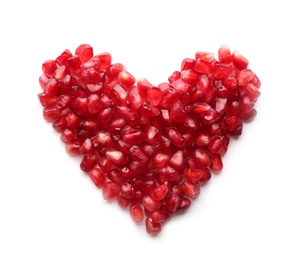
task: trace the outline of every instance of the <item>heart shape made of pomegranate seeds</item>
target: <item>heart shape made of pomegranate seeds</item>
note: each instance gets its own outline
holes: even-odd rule
[[[94,56],[92,46],[83,43],[76,49],[75,56],[67,49],[54,60],[45,61],[42,66],[43,73],[39,80],[43,92],[37,96],[44,107],[43,115],[61,135],[61,139],[66,145],[66,149],[71,155],[83,157],[79,167],[89,175],[97,187],[102,188],[103,198],[108,201],[116,199],[122,208],[128,208],[134,223],[140,223],[145,219],[147,233],[160,233],[162,224],[170,219],[175,212],[184,212],[191,206],[191,200],[199,196],[201,184],[207,182],[211,177],[211,172],[218,173],[223,169],[222,156],[227,152],[230,137],[239,136],[242,132],[243,122],[249,121],[257,114],[254,105],[259,96],[260,80],[248,67],[248,60],[237,51],[231,53],[229,47],[224,45],[218,50],[218,60],[210,52],[196,52],[195,58],[185,58],[182,62],[180,71],[176,71],[169,77],[168,82],[154,86],[145,79],[136,80],[120,63],[112,64],[112,56],[108,53],[102,53]]]

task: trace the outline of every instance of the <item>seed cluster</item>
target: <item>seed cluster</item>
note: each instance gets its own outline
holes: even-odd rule
[[[61,135],[61,139],[66,145],[66,149],[71,155],[82,156],[80,168],[88,174],[97,187],[102,188],[103,198],[109,201],[116,199],[122,208],[128,208],[134,222],[139,223],[145,219],[147,233],[159,233],[163,224],[178,212],[184,212],[191,206],[191,200],[199,196],[201,184],[207,182],[211,177],[211,173],[218,173],[223,169],[222,157],[227,151],[230,138],[241,135],[244,122],[249,121],[257,114],[254,105],[259,96],[260,80],[248,67],[248,60],[237,51],[231,53],[229,47],[224,45],[218,50],[218,60],[210,52],[196,52],[194,59],[186,58],[182,61],[180,71],[173,72],[168,81],[155,86],[145,79],[136,80],[121,63],[112,63],[112,57],[108,52],[94,55],[91,45],[81,44],[73,54],[67,49],[54,60],[45,61],[42,66],[43,73],[39,80],[43,92],[37,96],[44,107],[43,115]]]

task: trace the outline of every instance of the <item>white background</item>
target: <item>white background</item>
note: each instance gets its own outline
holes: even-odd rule
[[[303,117],[304,107],[303,100],[304,52],[303,29],[304,19],[301,1],[145,1],[30,1],[0,1],[0,120],[0,137],[0,259],[148,259],[304,259],[304,222]],[[116,203],[108,204],[103,201],[101,193],[79,168],[79,161],[67,155],[58,135],[42,117],[42,108],[36,96],[41,91],[38,81],[41,71],[41,65],[46,59],[56,58],[66,47],[72,51],[81,43],[88,43],[92,45],[96,53],[107,51],[112,54],[114,62],[121,62],[137,77],[144,76],[154,84],[167,80],[171,72],[178,70],[182,59],[186,57],[193,57],[196,51],[216,51],[225,42],[234,50],[239,50],[250,62],[250,67],[262,80],[261,96],[257,104],[258,115],[253,122],[245,125],[242,137],[233,142],[224,158],[224,170],[203,187],[200,196],[185,215],[175,217],[168,222],[159,236],[153,237],[146,234],[144,225],[138,226],[132,222],[128,212],[121,210]]]

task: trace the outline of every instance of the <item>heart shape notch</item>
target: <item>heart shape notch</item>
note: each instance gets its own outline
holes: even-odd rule
[[[66,149],[72,156],[82,156],[80,168],[89,175],[97,187],[102,189],[104,199],[108,201],[116,199],[121,207],[128,209],[134,222],[141,223],[144,219],[147,233],[156,234],[160,232],[162,225],[176,213],[185,211],[191,206],[191,200],[199,196],[200,186],[211,178],[211,173],[218,173],[223,169],[222,157],[227,151],[230,138],[241,135],[244,122],[250,121],[257,114],[254,105],[259,96],[260,80],[248,67],[248,60],[237,51],[231,53],[227,44],[219,48],[217,61],[213,53],[196,51],[195,58],[185,58],[182,62],[180,71],[176,71],[169,77],[167,82],[154,86],[145,79],[136,80],[121,63],[113,63],[110,53],[102,53],[94,56],[92,46],[83,43],[76,50],[74,55],[68,49],[55,59],[44,62],[42,66],[43,73],[39,80],[43,92],[37,96],[44,107],[43,115],[61,135],[61,139],[66,145]]]

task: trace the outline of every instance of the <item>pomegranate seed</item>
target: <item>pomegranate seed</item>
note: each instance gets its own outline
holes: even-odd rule
[[[151,213],[150,217],[154,224],[155,223],[162,224],[167,221],[170,216],[171,215],[167,212],[163,210],[158,210]]]
[[[187,182],[189,181],[186,181],[181,184],[181,189],[185,194],[187,196],[191,198],[197,198],[200,192],[200,188],[198,184]]]
[[[170,212],[175,212],[177,209],[179,205],[181,199],[180,198],[177,194],[173,193],[169,195],[166,200],[166,209]]]
[[[104,186],[106,182],[106,174],[102,172],[103,171],[99,168],[96,167],[94,168],[93,169],[89,171],[89,175],[92,180],[97,187],[100,188]]]
[[[211,161],[210,168],[211,171],[215,173],[219,173],[222,170],[223,166],[222,159],[220,155],[216,154],[212,154],[210,157]]]
[[[181,199],[177,208],[176,211],[180,212],[184,212],[190,207],[191,203],[190,199],[189,199],[185,197],[181,198]]]
[[[82,44],[75,50],[75,55],[66,49],[54,60],[49,60],[43,63],[42,68],[43,74],[38,78],[42,91],[37,97],[44,108],[43,115],[46,120],[51,122],[54,129],[60,133],[68,153],[74,156],[81,156],[80,168],[87,173],[97,187],[102,189],[104,199],[110,201],[116,199],[120,207],[129,209],[133,222],[140,223],[145,219],[147,233],[156,234],[160,232],[163,224],[176,212],[185,212],[190,206],[192,200],[199,196],[200,186],[210,180],[211,172],[218,173],[223,169],[222,157],[227,151],[231,136],[238,136],[242,134],[243,123],[252,120],[257,113],[254,106],[260,94],[261,82],[255,73],[248,68],[248,60],[237,51],[232,53],[227,45],[222,45],[218,51],[218,60],[211,52],[196,52],[194,58],[187,58],[182,61],[180,71],[174,71],[169,77],[167,81],[154,86],[145,78],[136,79],[121,63],[112,63],[112,56],[106,52],[93,56],[93,48],[87,44]]]
[[[142,207],[140,205],[136,204],[137,205],[134,205],[130,207],[130,211],[131,217],[134,222],[138,224],[141,223],[144,217],[144,213]]]
[[[229,46],[227,45],[222,45],[219,49],[218,53],[219,61],[225,63],[230,63],[232,62],[232,58]]]
[[[42,70],[45,75],[50,78],[53,77],[54,74],[56,69],[57,69],[56,61],[54,60],[49,60],[45,62],[42,65]]]
[[[146,225],[146,229],[147,233],[152,234],[157,234],[161,232],[161,224],[157,223],[154,223],[150,218],[146,218],[145,225]]]
[[[211,72],[211,68],[210,63],[199,58],[196,61],[195,65],[194,66],[194,70],[199,73],[202,74],[209,74]]]
[[[84,63],[93,57],[93,50],[91,46],[87,44],[82,44],[76,49],[75,54],[78,55],[79,58],[82,63]]]
[[[102,190],[103,196],[103,197],[106,201],[110,201],[114,200],[117,196],[119,192],[120,189],[119,186],[114,183],[110,182],[106,182]]]
[[[135,195],[135,193],[134,189],[130,183],[123,183],[121,186],[121,195],[127,199],[130,199],[134,197]]]
[[[123,160],[124,162],[125,157],[122,152],[115,150],[110,150],[106,152],[106,157],[110,160],[115,164],[118,165],[122,164]]]
[[[182,62],[181,67],[181,71],[193,69],[193,68],[195,64],[195,60],[190,58],[185,58]]]
[[[66,50],[63,51],[61,55],[60,55],[56,58],[56,62],[59,66],[66,65],[68,59],[72,57],[73,56],[71,52],[70,51],[66,49]]]
[[[148,196],[149,195],[143,197],[142,202],[145,208],[151,212],[153,212],[160,209],[161,205],[162,205],[160,201],[156,201],[151,198],[152,197]]]
[[[98,158],[96,154],[89,154],[84,156],[82,161],[81,162],[80,167],[82,171],[87,172],[91,171],[96,165],[98,161]]]
[[[183,173],[183,177],[189,182],[194,183],[198,182],[203,176],[203,174],[202,170],[196,169],[184,169]]]
[[[43,112],[43,116],[46,121],[50,122],[54,122],[60,118],[62,114],[62,111],[56,108],[51,108],[45,107],[47,108],[44,108]]]
[[[104,52],[105,53],[96,54],[94,58],[98,59],[100,61],[100,65],[99,69],[102,71],[104,71],[111,65],[112,57],[110,53]]]
[[[167,196],[168,192],[168,186],[165,184],[163,184],[151,190],[150,194],[151,198],[155,200],[156,201],[160,201],[162,200]]]
[[[232,56],[232,60],[233,64],[239,69],[242,70],[247,68],[248,64],[249,63],[247,59],[237,51],[236,51],[234,52],[233,52]]]

